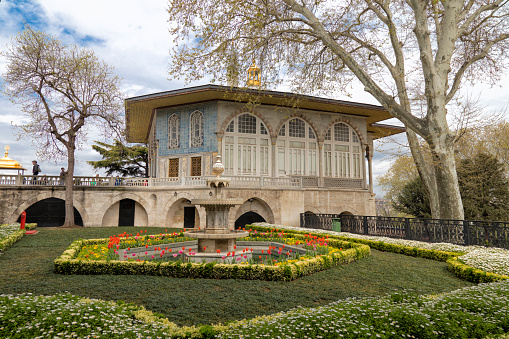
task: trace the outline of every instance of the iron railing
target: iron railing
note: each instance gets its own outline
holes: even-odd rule
[[[341,231],[345,232],[375,236],[380,236],[436,243],[442,242],[460,245],[476,245],[509,249],[509,222],[432,219],[406,218],[398,217],[364,216],[329,214],[301,213],[300,226],[303,227],[317,229],[332,230],[333,220],[340,221]]]

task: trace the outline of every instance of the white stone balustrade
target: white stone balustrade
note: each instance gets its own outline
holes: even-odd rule
[[[225,176],[230,179],[231,187],[271,187],[296,189],[303,188],[323,188],[332,189],[336,188],[360,190],[365,190],[362,179],[338,178],[324,178],[321,180],[317,177],[266,177],[236,176]],[[75,176],[73,179],[75,186],[98,187],[180,187],[184,186],[191,187],[206,187],[208,177],[155,178],[141,178],[107,177],[85,176]],[[11,175],[4,175],[0,174],[0,186],[64,186],[63,179],[59,176],[53,176]],[[324,185],[319,185],[321,181]]]

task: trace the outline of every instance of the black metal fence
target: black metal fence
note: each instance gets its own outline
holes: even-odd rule
[[[341,231],[346,232],[376,236],[380,236],[437,243],[441,242],[462,245],[477,245],[509,249],[509,222],[429,219],[395,217],[363,216],[332,214],[301,213],[300,222],[301,227],[317,229],[332,230],[340,225]]]

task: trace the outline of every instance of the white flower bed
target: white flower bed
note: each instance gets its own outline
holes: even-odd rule
[[[266,227],[292,230],[297,231],[306,231],[323,234],[337,235],[345,237],[363,239],[413,247],[436,250],[458,252],[466,253],[459,258],[467,265],[490,272],[505,275],[509,275],[509,250],[476,246],[463,246],[446,243],[431,243],[409,240],[398,239],[385,237],[369,236],[343,232],[338,232],[316,229],[310,229],[298,227],[287,226],[264,223],[255,223],[254,225]]]

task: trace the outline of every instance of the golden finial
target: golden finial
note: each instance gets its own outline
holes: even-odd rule
[[[10,169],[25,170],[20,164],[19,162],[9,158],[8,155],[10,148],[7,144],[4,148],[5,150],[5,156],[2,158],[0,158],[0,169]]]
[[[259,87],[261,84],[261,72],[260,68],[256,65],[254,59],[253,62],[252,66],[248,69],[247,73],[248,79],[247,83],[248,87],[250,87],[254,86]]]

